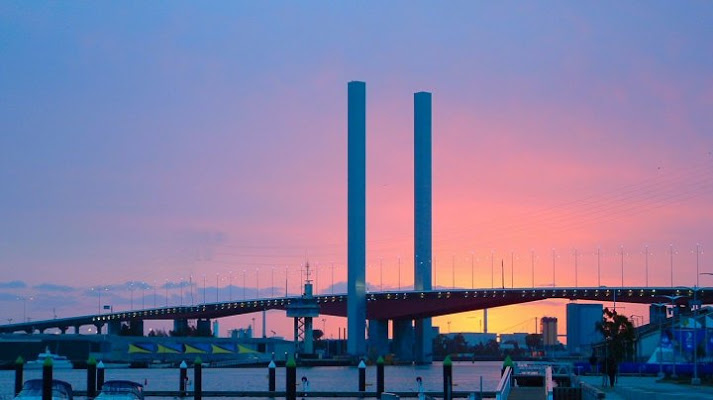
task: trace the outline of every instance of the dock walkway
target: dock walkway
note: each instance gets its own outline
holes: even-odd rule
[[[708,399],[713,400],[713,387],[705,385],[695,385],[662,381],[658,381],[657,377],[641,376],[621,376],[613,388],[608,386],[602,386],[603,381],[602,376],[588,375],[586,376],[581,376],[580,380],[604,392],[607,400],[637,400],[641,399],[652,400],[701,399],[705,400]]]

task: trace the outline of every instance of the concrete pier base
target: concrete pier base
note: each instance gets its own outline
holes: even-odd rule
[[[368,352],[369,358],[375,360],[380,356],[384,356],[389,352],[388,331],[388,320],[369,320],[368,327]]]
[[[393,320],[393,350],[399,362],[414,362],[414,332],[411,320]]]

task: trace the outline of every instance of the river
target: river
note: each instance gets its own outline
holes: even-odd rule
[[[268,391],[268,368],[203,368],[203,390],[260,391]],[[416,378],[421,376],[425,391],[443,391],[442,377],[443,371],[442,363],[435,362],[431,365],[419,366],[409,365],[385,367],[385,391],[417,391]],[[302,376],[307,377],[310,383],[310,391],[358,391],[358,367],[298,367],[296,380],[300,383]],[[502,362],[453,362],[454,391],[477,392],[481,390],[480,383],[482,378],[483,391],[493,391],[498,384]],[[106,369],[105,380],[126,379],[145,384],[146,390],[178,390],[179,376],[179,369]],[[54,377],[69,382],[77,390],[86,390],[86,370],[54,370]],[[0,374],[0,399],[11,399],[14,386],[14,371],[2,370]],[[374,391],[376,382],[376,367],[372,365],[366,368],[367,391]],[[276,368],[276,382],[277,390],[285,390],[285,368]],[[26,370],[24,379],[41,378],[41,370]],[[193,380],[193,369],[188,369],[189,379]]]

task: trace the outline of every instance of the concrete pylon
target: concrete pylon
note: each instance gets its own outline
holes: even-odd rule
[[[432,144],[431,140],[432,128],[432,94],[427,92],[416,92],[414,96],[414,252],[414,290],[432,290]],[[432,323],[431,318],[415,320],[414,326],[415,344],[414,353],[415,363],[432,363]]]
[[[347,353],[356,356],[363,356],[366,352],[365,330],[366,326],[366,300],[365,281],[366,235],[366,87],[364,82],[354,81],[348,83],[348,258],[347,262],[348,272],[348,295],[347,312],[348,326]]]

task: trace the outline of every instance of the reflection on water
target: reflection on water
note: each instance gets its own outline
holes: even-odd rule
[[[203,390],[268,391],[268,368],[203,368]],[[426,366],[385,366],[385,391],[416,391],[416,377],[421,376],[426,391],[442,391],[442,363],[436,363]],[[310,391],[358,391],[358,369],[354,367],[307,367],[297,369],[297,379],[299,383],[304,375],[310,381]],[[459,391],[478,392],[480,388],[480,377],[482,377],[484,391],[493,391],[497,385],[500,375],[501,362],[453,362],[453,374],[454,390]],[[179,376],[179,369],[106,369],[105,380],[126,379],[145,384],[145,390],[178,390]],[[78,390],[86,390],[86,370],[56,370],[54,374],[55,379],[65,380]],[[0,371],[0,399],[11,399],[14,386],[14,371]],[[376,366],[368,366],[366,370],[367,391],[375,391],[376,375]],[[285,380],[285,368],[276,368],[277,390],[284,390]],[[28,371],[24,372],[24,379],[41,378],[41,370]],[[189,368],[188,377],[193,380],[193,370]]]

